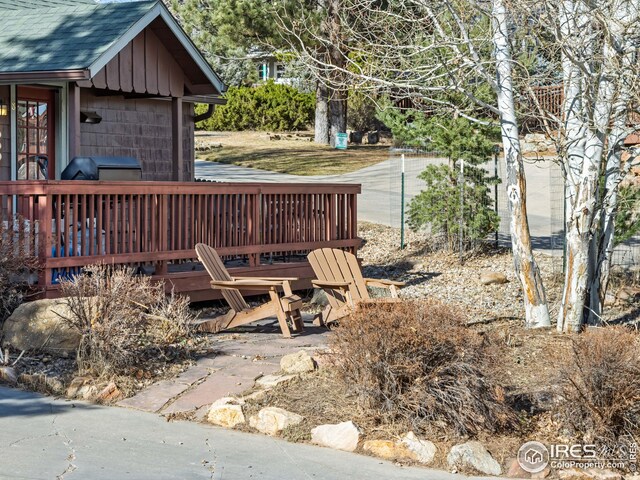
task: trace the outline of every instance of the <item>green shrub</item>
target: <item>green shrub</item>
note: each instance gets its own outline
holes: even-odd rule
[[[347,115],[348,127],[355,131],[364,132],[377,129],[376,108],[376,102],[367,94],[355,90],[349,92],[347,107],[348,110]]]
[[[624,185],[619,188],[618,201],[618,208],[615,219],[615,243],[618,244],[626,241],[640,233],[640,186],[636,185]]]
[[[315,103],[315,96],[311,93],[303,93],[291,86],[279,84],[270,81],[262,85],[255,87],[230,87],[224,96],[227,101],[226,105],[217,106],[211,118],[197,124],[198,129],[230,131],[255,130],[288,131],[305,129],[313,122]],[[197,114],[206,110],[206,106],[197,105],[196,110]]]
[[[491,158],[494,146],[492,138],[496,134],[492,129],[475,125],[463,118],[453,119],[434,117],[424,123],[424,132],[429,135],[429,147],[441,153],[449,159],[449,165],[429,165],[418,177],[426,183],[426,187],[410,202],[408,212],[408,224],[413,229],[418,229],[428,225],[431,229],[431,233],[442,240],[441,245],[451,250],[458,248],[461,234],[464,249],[471,248],[498,228],[500,219],[494,209],[489,187],[498,180],[488,176],[487,172],[481,165]],[[460,184],[461,179],[459,171],[460,161],[464,161],[464,186]],[[461,190],[463,205],[461,209]]]
[[[387,101],[386,104],[377,109],[376,118],[386,126],[390,130],[393,137],[394,146],[399,147],[426,147],[429,141],[426,116],[421,112],[412,110],[402,111]]]

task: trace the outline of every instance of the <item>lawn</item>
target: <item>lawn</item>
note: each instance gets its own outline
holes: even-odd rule
[[[332,175],[352,172],[389,159],[389,145],[352,145],[345,151],[313,143],[311,139],[311,133],[292,133],[270,134],[266,132],[209,132],[205,133],[196,133],[196,159],[218,162],[288,174],[307,176],[316,175]]]

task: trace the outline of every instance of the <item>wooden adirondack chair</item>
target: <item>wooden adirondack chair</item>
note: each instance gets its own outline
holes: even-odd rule
[[[303,324],[300,312],[302,301],[300,297],[293,294],[290,282],[298,278],[268,278],[246,277],[231,277],[214,248],[204,244],[197,244],[195,248],[198,257],[211,277],[211,288],[220,290],[231,309],[227,314],[200,323],[199,330],[215,332],[246,324],[269,317],[276,316],[284,338],[291,338],[290,323],[293,331],[298,332],[303,330]],[[242,295],[241,291],[261,291],[270,295],[270,302],[256,307],[250,307]],[[284,295],[280,295],[279,290],[283,290]]]
[[[339,249],[321,248],[313,251],[308,255],[308,259],[318,280],[312,281],[313,285],[322,289],[326,292],[329,303],[318,320],[325,324],[347,316],[358,303],[370,301],[398,301],[398,288],[404,286],[404,282],[364,278],[357,260],[356,256],[351,253]],[[391,298],[381,299],[372,299],[366,286],[386,288],[390,290]]]

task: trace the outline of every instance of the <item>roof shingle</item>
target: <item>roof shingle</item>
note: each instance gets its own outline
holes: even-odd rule
[[[3,20],[0,29],[0,72],[33,72],[86,69],[158,3],[156,0],[120,3],[96,3],[90,0],[0,0],[0,14]]]

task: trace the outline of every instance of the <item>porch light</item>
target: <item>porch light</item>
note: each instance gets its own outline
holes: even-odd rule
[[[102,120],[102,118],[97,112],[93,111],[81,111],[80,114],[80,122],[82,123],[95,124],[99,124]]]
[[[8,106],[1,98],[0,100],[0,117],[4,117],[8,115]]]

